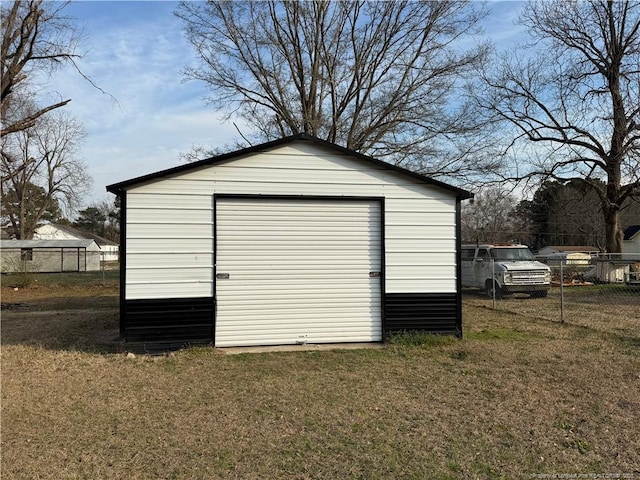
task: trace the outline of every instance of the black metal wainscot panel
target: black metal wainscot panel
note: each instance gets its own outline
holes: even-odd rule
[[[385,295],[385,336],[395,333],[407,331],[417,331],[461,336],[460,322],[458,320],[457,293],[393,293]]]
[[[200,298],[144,299],[126,300],[125,312],[124,339],[127,343],[136,343],[191,344],[200,344],[212,342],[213,302],[212,297],[202,297]]]

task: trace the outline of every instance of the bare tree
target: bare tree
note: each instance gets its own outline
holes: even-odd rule
[[[576,0],[570,1],[537,1],[529,3],[521,15],[521,22],[528,27],[535,42],[511,55],[505,55],[497,69],[481,73],[488,87],[481,96],[476,92],[480,104],[499,121],[514,126],[514,134],[510,138],[504,131],[500,134],[512,140],[501,153],[517,157],[510,178],[531,179],[539,176],[565,181],[580,181],[596,192],[601,204],[606,234],[605,244],[607,252],[620,252],[622,247],[621,210],[628,198],[640,196],[640,5],[637,1]]]
[[[412,168],[425,174],[463,176],[479,170],[483,162],[468,162],[466,158],[480,149],[481,142],[469,142],[474,117],[458,100],[459,80],[486,56],[487,47],[483,45],[460,48],[462,40],[471,39],[485,11],[477,4],[458,1],[377,1],[333,2],[317,0],[305,2],[239,1],[181,2],[176,14],[184,23],[187,38],[195,49],[200,65],[186,70],[187,77],[205,82],[211,90],[211,103],[241,117],[254,127],[260,141],[303,132],[400,165],[412,161]]]
[[[62,10],[69,2],[48,2],[41,0],[22,1],[16,0],[12,2],[4,2],[0,5],[2,34],[1,56],[2,60],[1,75],[1,103],[2,125],[0,137],[32,127],[39,117],[50,111],[66,105],[71,99],[62,100],[39,106],[23,118],[10,118],[6,115],[14,99],[20,91],[24,93],[30,80],[37,74],[48,73],[61,66],[70,63],[75,66],[76,51],[80,37],[78,32],[69,19],[63,15]]]
[[[87,173],[84,163],[75,157],[79,145],[85,136],[82,124],[65,112],[55,111],[40,117],[33,127],[2,138],[2,154],[0,167],[4,180],[0,185],[3,199],[15,199],[3,205],[3,220],[9,223],[17,238],[30,239],[45,214],[54,206],[60,205],[68,216],[76,210],[83,196],[91,185],[91,179]]]
[[[516,215],[516,209],[518,202],[515,195],[505,188],[499,187],[487,187],[477,192],[473,200],[462,205],[461,219],[462,237],[464,241],[494,242],[522,242],[526,234]]]

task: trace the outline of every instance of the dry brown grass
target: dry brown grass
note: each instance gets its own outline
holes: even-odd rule
[[[186,349],[171,356],[127,358],[95,343],[96,334],[116,328],[117,313],[114,309],[46,311],[3,311],[2,386],[2,478],[294,478],[385,478],[526,478],[535,473],[581,474],[614,473],[640,475],[640,332],[636,329],[564,325],[532,317],[493,311],[486,307],[465,304],[465,340],[427,340],[420,346],[391,345],[384,349],[370,350],[223,355],[210,348]]]
[[[119,274],[116,270],[106,272],[96,272],[40,274],[30,274],[29,286],[25,287],[15,287],[12,275],[2,275],[1,295],[3,310],[16,310],[24,309],[23,304],[28,302],[28,310],[41,309],[59,310],[63,309],[105,307],[117,308],[118,304],[117,296],[119,291]],[[91,297],[90,301],[87,297]]]

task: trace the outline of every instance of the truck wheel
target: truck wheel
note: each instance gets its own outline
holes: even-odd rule
[[[497,282],[489,280],[487,280],[485,286],[485,291],[486,295],[490,298],[494,298],[494,286],[495,288],[495,298],[500,300],[503,296],[503,291],[502,289]]]

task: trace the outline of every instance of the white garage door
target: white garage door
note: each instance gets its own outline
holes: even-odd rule
[[[381,209],[378,201],[261,199],[218,199],[216,205],[216,313],[215,346],[235,346],[378,341],[382,340],[381,321]]]

